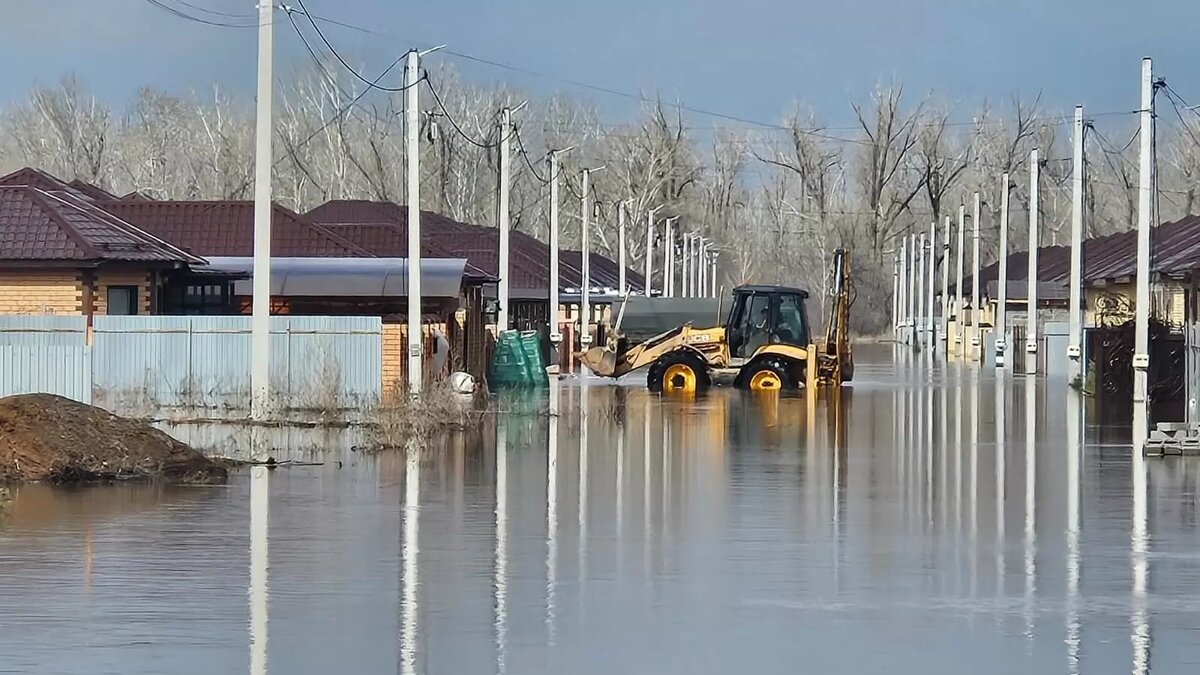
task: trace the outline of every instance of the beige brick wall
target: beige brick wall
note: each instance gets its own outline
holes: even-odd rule
[[[150,278],[149,273],[142,271],[99,271],[96,276],[95,315],[107,315],[107,290],[109,286],[136,286],[138,290],[138,296],[139,314],[150,314]]]
[[[16,272],[0,271],[0,314],[82,314],[83,288],[76,272],[72,271],[50,273],[46,272]]]
[[[406,365],[405,353],[406,345],[406,333],[404,325],[388,323],[382,326],[382,390],[386,399],[402,389],[404,382],[404,372]]]

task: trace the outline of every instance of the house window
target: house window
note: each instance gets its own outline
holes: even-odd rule
[[[108,286],[106,301],[108,315],[138,315],[138,286]]]

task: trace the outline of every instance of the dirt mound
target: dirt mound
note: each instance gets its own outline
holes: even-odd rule
[[[29,481],[82,482],[128,479],[156,479],[170,482],[207,484],[224,483],[227,477],[227,470],[195,450],[144,422],[118,417],[102,409],[50,394],[31,394],[0,398],[0,483]]]

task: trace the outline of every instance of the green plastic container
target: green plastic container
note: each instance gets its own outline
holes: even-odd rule
[[[489,386],[494,389],[547,386],[548,380],[537,333],[532,331],[523,333],[516,331],[505,331],[499,335],[489,375]]]

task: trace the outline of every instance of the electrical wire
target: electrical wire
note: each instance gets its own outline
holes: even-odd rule
[[[365,77],[349,64],[333,46],[325,36],[314,18],[308,11],[303,0],[297,0],[305,16],[324,45],[340,64],[345,68],[357,79],[371,88],[389,92],[400,92],[415,84],[398,87],[388,87],[380,85]],[[289,14],[296,10],[285,6],[284,8]]]
[[[236,13],[210,9],[200,5],[184,0],[173,0],[175,3],[206,14],[222,17],[247,20],[257,20],[257,16],[249,13]]]
[[[198,23],[215,27],[245,29],[258,28],[259,24],[257,22],[249,24],[237,24],[224,21],[208,19],[202,17],[198,17],[168,4],[162,0],[143,0],[146,2],[158,8],[179,18]]]
[[[453,129],[461,136],[470,143],[475,146],[482,149],[492,149],[497,147],[512,136],[513,132],[509,131],[508,135],[500,139],[493,143],[482,142],[477,140],[463,130],[451,114],[445,105],[432,80],[426,71],[424,77],[430,91],[442,112],[443,116],[449,121]]]
[[[532,163],[524,146],[523,140],[518,129],[514,126],[513,133],[518,145],[519,152],[535,179],[544,185],[549,184],[550,181],[539,173]]]

